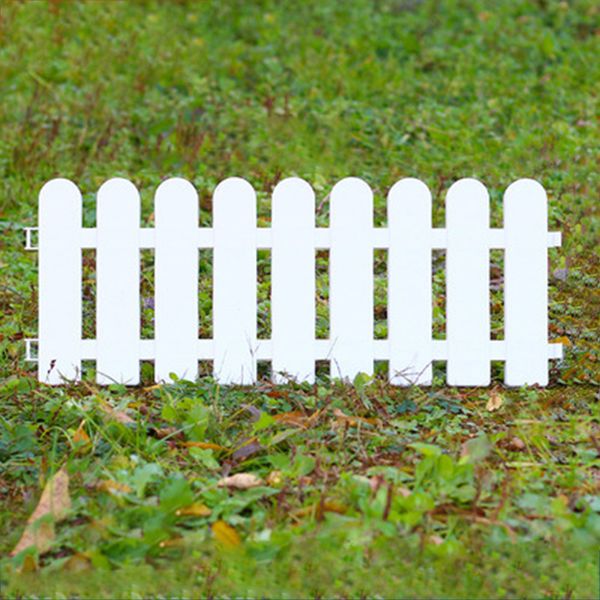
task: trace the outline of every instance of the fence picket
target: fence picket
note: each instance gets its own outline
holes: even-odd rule
[[[547,345],[548,329],[547,306],[547,199],[545,189],[533,179],[522,179],[510,185],[504,194],[504,225],[506,241],[505,261],[505,337],[507,352],[505,367],[505,384],[513,386],[537,384],[548,385],[548,356]]]
[[[39,195],[39,320],[38,377],[40,381],[50,384],[60,384],[67,380],[80,379],[81,363],[80,349],[82,330],[82,254],[80,242],[80,234],[82,223],[82,203],[80,190],[71,181],[64,179],[55,179],[45,184]]]
[[[116,382],[132,385],[139,383],[140,309],[139,291],[140,287],[140,251],[139,247],[140,203],[139,193],[130,181],[120,178],[112,178],[99,188],[97,200],[97,382],[104,385]]]
[[[198,222],[198,197],[195,189],[186,179],[172,178],[162,183],[157,190],[155,198],[155,227],[156,233],[155,266],[155,378],[157,382],[170,380],[170,374],[174,373],[179,379],[196,380],[198,368],[198,272],[199,254],[197,238]]]
[[[389,192],[388,199],[389,250],[388,257],[388,330],[391,382],[397,385],[430,384],[432,377],[432,287],[431,268],[432,258],[431,235],[431,193],[425,184],[416,179],[406,178],[396,183]]]
[[[256,360],[255,356],[257,323],[256,206],[256,196],[251,184],[240,178],[232,177],[221,182],[214,191],[213,208],[214,248],[213,317],[214,347],[214,373],[219,382],[226,384],[250,384],[256,380]]]
[[[351,380],[359,373],[371,374],[373,370],[373,246],[372,236],[373,216],[373,194],[366,182],[357,178],[345,178],[336,184],[331,193],[330,223],[331,235],[330,264],[330,302],[331,376]]]
[[[315,362],[314,348],[315,330],[315,249],[314,240],[315,198],[313,190],[308,183],[298,178],[289,178],[279,183],[273,192],[272,207],[272,288],[271,303],[272,325],[272,367],[275,382],[282,383],[290,377],[299,381],[313,382]]]
[[[462,179],[453,184],[448,191],[446,199],[447,253],[446,277],[447,295],[446,315],[448,356],[447,363],[447,382],[451,385],[490,385],[490,319],[489,296],[489,197],[485,186],[475,179]]]

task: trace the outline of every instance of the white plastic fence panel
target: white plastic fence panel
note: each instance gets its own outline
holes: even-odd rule
[[[50,384],[60,384],[68,380],[78,380],[81,373],[80,343],[82,332],[82,254],[80,242],[80,234],[82,223],[82,201],[80,191],[71,181],[64,179],[55,179],[45,184],[40,193],[39,200],[39,318],[38,377],[40,381]]]
[[[371,374],[373,370],[373,242],[372,238],[373,216],[373,194],[366,182],[357,178],[346,178],[337,183],[331,192],[330,207],[331,246],[330,253],[330,302],[331,376],[351,381],[359,372]]]
[[[388,255],[388,325],[390,380],[395,385],[430,384],[432,377],[432,287],[431,268],[432,264],[431,227],[431,193],[425,184],[418,179],[408,178],[396,183],[388,194],[388,207],[389,248]]]
[[[171,372],[181,379],[196,380],[198,368],[198,294],[199,252],[197,239],[198,223],[198,196],[193,185],[184,179],[174,178],[162,183],[157,190],[155,200],[155,226],[156,232],[155,265],[155,380],[169,382]]]
[[[98,190],[97,228],[81,228],[81,194],[74,184],[64,179],[52,180],[41,190],[39,209],[39,319],[38,378],[52,385],[79,378],[82,359],[96,359],[98,383],[139,383],[139,359],[155,360],[156,381],[168,380],[171,372],[182,378],[195,379],[199,357],[213,359],[215,376],[224,384],[250,384],[256,380],[256,357],[272,361],[276,383],[291,378],[313,382],[315,359],[329,358],[332,376],[351,381],[359,372],[373,373],[373,358],[390,360],[390,381],[398,385],[431,383],[431,360],[447,360],[447,382],[452,385],[489,385],[491,360],[506,360],[505,380],[508,385],[548,384],[548,359],[561,357],[560,344],[548,345],[547,247],[560,244],[560,234],[547,234],[547,197],[541,185],[531,180],[518,180],[505,191],[504,229],[489,229],[489,200],[485,186],[473,179],[460,180],[447,192],[446,229],[431,228],[431,196],[423,182],[409,178],[396,183],[388,197],[388,229],[373,229],[373,193],[364,181],[352,177],[337,183],[331,194],[331,226],[327,230],[314,228],[314,195],[308,183],[296,178],[285,180],[274,190],[272,229],[256,227],[256,193],[246,181],[231,177],[215,189],[213,228],[198,229],[198,198],[193,186],[183,179],[170,179],[158,188],[155,201],[156,229],[140,229],[140,200],[135,186],[125,179],[111,179]],[[97,248],[97,340],[81,340],[81,248]],[[214,249],[213,340],[198,340],[198,247]],[[256,340],[257,247],[272,249],[272,340]],[[505,340],[490,340],[489,248],[505,248]],[[155,340],[140,340],[140,248],[156,249]],[[315,340],[315,248],[330,248],[330,340]],[[388,248],[388,340],[373,340],[373,248]],[[446,340],[432,340],[431,248],[447,249]]]
[[[114,178],[103,184],[98,191],[97,202],[97,309],[96,327],[97,331],[97,380],[98,384],[123,383],[134,385],[139,383],[140,309],[140,255],[139,238],[140,216],[140,200],[138,190],[129,180]]]
[[[449,385],[480,386],[490,385],[490,373],[489,238],[489,197],[485,186],[475,179],[462,179],[453,184],[446,195],[447,250],[446,283],[447,290],[446,313],[448,359],[447,364],[447,381]]]
[[[272,285],[271,304],[272,326],[272,369],[275,382],[282,383],[291,378],[298,381],[314,382],[315,360],[315,250],[314,237],[315,215],[315,195],[309,184],[300,178],[289,178],[279,183],[273,192],[272,207],[272,268],[271,279]]]
[[[233,177],[225,180],[218,185],[214,193],[213,206],[214,251],[213,268],[214,275],[213,290],[214,373],[218,381],[225,384],[252,384],[256,378],[257,292],[256,195],[251,185],[243,179]]]
[[[506,347],[505,384],[513,386],[537,384],[547,385],[548,377],[547,254],[547,199],[545,189],[532,179],[522,179],[509,186],[504,195],[504,224],[506,245],[505,254],[505,338]]]

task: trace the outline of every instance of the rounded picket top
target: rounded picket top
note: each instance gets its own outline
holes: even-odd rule
[[[368,183],[361,178],[355,177],[346,177],[335,184],[331,192],[332,201],[336,197],[340,198],[345,197],[355,197],[359,196],[364,197],[372,197],[373,195],[372,191]]]
[[[293,202],[298,197],[304,198],[311,197],[314,199],[315,195],[313,189],[309,183],[303,179],[298,177],[290,177],[282,180],[276,185],[273,191],[273,198],[279,198],[284,201],[289,202]]]
[[[426,184],[417,178],[405,178],[398,181],[393,185],[388,194],[388,226],[394,229],[399,235],[412,238],[425,235],[426,231],[431,229],[431,218],[432,196],[430,191]]]
[[[477,204],[484,200],[489,201],[489,194],[485,184],[474,178],[462,178],[452,184],[448,190],[446,197],[446,204],[457,202],[463,204],[467,202]]]
[[[135,185],[129,180],[124,178],[116,177],[108,180],[101,185],[98,191],[98,198],[102,197],[104,202],[117,202],[124,198],[134,198],[139,200],[139,193]]]
[[[349,177],[343,179],[336,183],[331,192],[330,211],[331,227],[347,227],[362,229],[372,226],[373,218],[373,193],[370,187],[363,179],[354,177]]]
[[[532,179],[524,178],[515,181],[508,186],[504,194],[504,206],[510,210],[513,205],[520,205],[527,204],[528,209],[534,210],[535,207],[544,209],[547,204],[547,196],[545,188],[537,181]]]
[[[80,190],[72,181],[62,178],[55,178],[44,184],[39,193],[38,216],[39,225],[41,229],[40,234],[42,238],[49,229],[57,231],[64,231],[63,237],[65,242],[69,237],[67,231],[71,231],[82,226],[82,196]]]
[[[545,188],[536,180],[529,178],[523,178],[516,180],[509,185],[506,190],[505,195],[510,193],[510,194],[518,192],[530,192],[534,195],[546,195]]]
[[[273,191],[272,198],[272,226],[276,228],[280,227],[297,230],[299,228],[314,226],[315,194],[311,186],[305,180],[295,177],[290,177],[279,182]]]
[[[135,185],[129,180],[122,178],[112,178],[103,183],[97,193],[97,226],[102,229],[113,230],[129,229],[131,227],[139,227],[140,217],[140,195]]]
[[[156,196],[157,198],[168,194],[171,195],[171,201],[176,202],[180,200],[184,202],[187,201],[187,198],[193,196],[197,197],[197,193],[195,188],[191,182],[186,179],[178,177],[173,177],[165,180],[159,185],[156,191]]]
[[[455,218],[460,219],[467,219],[474,223],[484,222],[486,226],[489,226],[489,194],[485,185],[478,180],[473,178],[464,178],[455,182],[449,189],[446,196],[446,215],[447,227],[451,227]]]
[[[230,177],[220,182],[216,187],[213,194],[213,197],[215,201],[223,202],[225,200],[233,202],[239,201],[244,198],[256,196],[253,186],[245,179],[238,177]]]
[[[405,199],[406,202],[419,201],[427,201],[431,202],[431,193],[428,187],[424,182],[416,178],[408,177],[399,180],[392,186],[387,197],[396,201],[401,201]]]
[[[547,206],[547,196],[544,187],[538,182],[532,179],[519,179],[511,184],[505,191],[503,200],[504,204],[504,225],[508,235],[514,241],[516,235],[523,242],[531,243],[534,235],[546,248]]]
[[[163,181],[158,187],[155,194],[155,220],[157,225],[172,225],[178,227],[197,227],[198,221],[198,195],[194,186],[187,180],[182,178],[174,177]]]
[[[245,232],[250,223],[256,225],[256,193],[251,184],[243,178],[235,177],[230,177],[219,183],[216,188],[213,195],[213,227],[215,228],[233,231]]]
[[[81,192],[75,183],[68,179],[64,178],[55,178],[45,183],[40,190],[39,196],[40,202],[45,202],[49,201],[53,202],[57,202],[63,199],[71,203],[74,199],[81,200]]]

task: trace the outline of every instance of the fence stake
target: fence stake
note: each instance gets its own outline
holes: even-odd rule
[[[157,190],[155,198],[155,217],[156,239],[155,262],[155,380],[169,382],[171,372],[181,379],[196,380],[198,368],[198,290],[199,254],[197,238],[198,224],[198,196],[192,184],[182,178],[172,178],[162,183]]]
[[[38,376],[40,381],[51,384],[60,384],[67,380],[78,380],[81,374],[80,342],[82,331],[82,265],[80,239],[80,232],[82,224],[82,203],[80,191],[71,181],[64,179],[55,179],[45,184],[39,197],[39,317]]]
[[[315,350],[314,346],[315,332],[315,252],[314,237],[315,215],[315,195],[309,184],[298,178],[289,178],[279,183],[273,192],[272,207],[272,288],[271,303],[272,325],[272,366],[275,382],[284,383],[289,376],[299,381],[314,382]]]
[[[366,182],[357,178],[346,178],[336,184],[331,193],[330,225],[331,231],[330,272],[330,336],[332,344],[331,351],[331,376],[351,380],[359,373],[373,374],[373,243],[372,239],[373,215],[373,194]]]
[[[547,201],[545,189],[538,183],[530,179],[521,179],[508,186],[504,196],[504,223],[506,244],[505,255],[505,336],[507,352],[505,367],[505,384],[513,386],[537,384],[547,385],[548,381],[547,252]]]
[[[97,338],[97,380],[98,384],[123,383],[135,385],[139,382],[140,308],[140,254],[138,234],[140,223],[140,201],[138,191],[130,181],[120,178],[112,178],[99,188],[97,200],[97,316],[96,320]]]
[[[447,380],[449,385],[481,386],[490,385],[490,318],[489,295],[489,198],[486,188],[476,179],[461,179],[451,186],[446,196],[447,250],[447,335],[448,347]]]
[[[391,382],[398,385],[430,384],[432,377],[432,290],[431,265],[432,261],[431,218],[431,195],[426,185],[417,179],[407,178],[396,183],[389,192],[388,199],[389,250],[388,257],[388,330]]]
[[[257,328],[256,199],[255,191],[248,182],[240,178],[232,177],[221,182],[214,191],[213,208],[214,248],[213,269],[214,276],[213,293],[214,373],[219,382],[226,384],[252,384],[256,378],[256,332]]]

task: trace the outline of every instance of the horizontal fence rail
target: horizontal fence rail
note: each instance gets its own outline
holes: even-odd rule
[[[560,233],[547,232],[547,196],[541,184],[527,178],[512,183],[504,194],[504,228],[489,228],[489,198],[485,186],[473,179],[461,179],[451,186],[446,197],[446,228],[431,227],[431,195],[425,184],[416,179],[400,179],[389,192],[387,227],[373,227],[373,194],[362,179],[346,178],[334,186],[330,198],[330,227],[315,227],[315,195],[308,182],[294,177],[280,182],[273,191],[271,228],[257,227],[256,194],[249,183],[237,177],[222,181],[213,194],[213,227],[199,227],[198,196],[192,184],[178,177],[163,182],[155,192],[155,227],[140,228],[140,194],[131,182],[115,177],[101,186],[97,198],[97,227],[82,228],[82,194],[72,182],[61,178],[48,182],[40,191],[38,228],[28,228],[26,248],[39,251],[39,327],[37,360],[39,380],[53,385],[81,378],[81,360],[96,360],[97,383],[139,384],[140,360],[154,360],[156,382],[169,381],[171,373],[191,381],[197,377],[199,360],[213,360],[214,377],[224,384],[250,384],[256,380],[257,360],[271,360],[274,381],[314,381],[316,360],[330,360],[331,376],[351,380],[359,373],[372,373],[375,359],[389,361],[389,380],[396,385],[431,384],[433,361],[447,361],[447,382],[451,385],[489,385],[491,360],[504,360],[506,385],[548,384],[548,360],[562,357],[562,345],[548,343],[547,248],[561,245]],[[330,250],[330,340],[315,338],[315,251]],[[154,340],[140,339],[140,252],[143,248],[155,250]],[[213,339],[198,339],[199,249],[213,249]],[[388,340],[374,339],[374,293],[373,250],[388,250]],[[504,340],[490,340],[490,249],[504,249]],[[82,249],[96,249],[96,340],[82,339]],[[271,340],[257,339],[257,249],[271,249]],[[432,339],[432,250],[446,250],[446,340]],[[38,247],[33,246],[32,232],[38,230]]]

